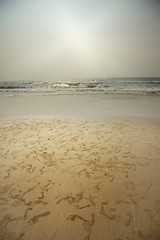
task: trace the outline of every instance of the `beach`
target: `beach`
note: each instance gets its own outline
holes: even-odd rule
[[[0,223],[0,240],[160,240],[160,0],[125,1],[94,0],[26,1],[0,0],[0,24],[1,28],[0,47]]]
[[[31,116],[8,118],[4,116],[0,121],[0,229],[0,239],[28,240],[77,239],[81,240],[96,239],[102,240],[143,239],[160,239],[160,167],[160,145],[160,123],[158,118],[139,118],[93,119],[61,116]]]

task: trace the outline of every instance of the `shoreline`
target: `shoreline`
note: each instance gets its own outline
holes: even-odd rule
[[[92,95],[84,96],[67,95],[63,96],[57,95],[59,96],[27,96],[5,97],[0,97],[0,118],[7,117],[17,117],[40,116],[45,116],[68,117],[72,117],[81,118],[110,120],[114,119],[135,118],[160,118],[160,113],[159,109],[160,103],[160,97],[156,96],[145,96],[113,95]]]
[[[1,195],[0,202],[0,239],[40,240],[80,239],[100,240],[111,239],[160,239],[160,189],[159,185],[160,179],[159,175],[160,165],[159,159],[160,153],[160,122],[152,119],[129,119],[101,120],[64,117],[37,117],[0,119],[0,183],[0,191]]]

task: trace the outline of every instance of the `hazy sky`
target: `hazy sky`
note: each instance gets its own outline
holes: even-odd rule
[[[6,80],[57,79],[61,80],[88,77],[107,77],[160,76],[160,1],[156,0],[0,0],[0,81]]]

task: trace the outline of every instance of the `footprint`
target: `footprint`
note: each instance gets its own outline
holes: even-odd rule
[[[50,211],[46,211],[48,212],[45,212],[41,214],[35,216],[31,218],[28,222],[28,223],[33,224],[37,223],[41,217],[44,217],[49,215],[50,213]]]
[[[96,206],[96,203],[94,201],[94,197],[91,195],[90,194],[88,198],[84,198],[88,200],[89,200],[92,205],[92,206]]]
[[[45,202],[41,200],[36,200],[31,203],[36,204],[41,204],[39,203],[46,205],[49,203],[47,202]]]
[[[25,234],[25,232],[21,232],[23,233],[20,233],[19,237],[16,239],[18,240],[22,239]]]
[[[116,215],[108,215],[105,210],[104,206],[107,205],[108,205],[108,201],[103,202],[101,203],[101,207],[100,214],[104,215],[105,217],[111,220],[114,220],[116,217]]]
[[[6,174],[4,178],[6,178],[10,177],[10,169],[6,171]]]
[[[28,212],[32,210],[33,208],[31,206],[29,209],[28,207],[25,211],[24,216],[24,220],[26,220],[28,216]]]
[[[90,177],[91,176],[90,172],[89,172],[85,169],[84,169],[80,171],[79,170],[78,175],[84,174],[86,177]]]
[[[42,174],[46,171],[44,171],[45,166],[44,166],[39,170],[41,175]]]
[[[11,172],[16,170],[18,169],[14,166],[10,166],[10,167],[7,171],[6,169],[6,174],[4,178],[8,178],[10,176]]]
[[[75,205],[77,206],[75,206],[76,208],[81,210],[82,209],[87,208],[91,206],[92,205],[88,204],[84,206]]]
[[[25,192],[24,191],[23,196],[29,192],[32,191],[40,185],[40,183],[39,181],[36,185],[30,188]]]
[[[127,213],[128,219],[126,222],[126,226],[129,226],[130,224],[133,219],[133,217],[131,213]]]
[[[95,214],[93,212],[91,215],[91,221],[89,221],[85,219],[78,215],[71,215],[67,217],[67,220],[74,221],[78,219],[79,220],[83,222],[83,228],[87,233],[87,234],[84,239],[85,240],[89,240],[90,238],[91,233],[93,225],[94,225],[95,218]]]
[[[56,204],[58,204],[62,201],[67,201],[68,204],[77,203],[81,200],[83,199],[83,192],[79,192],[74,198],[72,195],[72,193],[67,195],[66,197],[63,197],[58,200]]]
[[[33,173],[36,168],[35,166],[34,168],[32,164],[28,164],[27,169],[26,167],[26,172],[31,173]]]

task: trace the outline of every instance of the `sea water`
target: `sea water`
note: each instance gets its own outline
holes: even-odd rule
[[[92,78],[88,79],[83,79],[66,81],[62,80],[63,81],[50,80],[28,81],[0,81],[0,96],[9,96],[24,95],[22,96],[31,95],[95,95],[112,94],[143,95],[160,95],[160,78]]]
[[[43,116],[59,116],[92,118],[96,119],[129,118],[156,118],[160,119],[160,78],[98,78],[94,79],[86,79],[67,81],[54,81],[52,80],[48,81],[44,80],[38,81],[10,81],[0,82],[0,118],[7,117]]]

